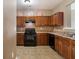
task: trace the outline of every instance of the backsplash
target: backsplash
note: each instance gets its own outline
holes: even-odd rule
[[[36,27],[36,32],[53,32],[54,27],[53,29],[53,27],[45,26],[43,27]]]
[[[43,26],[39,27],[35,27],[36,32],[51,32],[56,31],[60,31],[64,28],[61,26]],[[22,32],[25,31],[25,27],[18,27],[17,30],[18,32]]]
[[[47,26],[42,26],[44,27],[35,27],[36,32],[53,32],[53,29],[55,28]],[[17,31],[18,32],[24,32],[25,30],[25,28],[23,27],[19,28],[18,26]]]
[[[63,26],[55,26],[53,27],[54,29],[52,30],[57,31],[61,31],[63,28]]]
[[[58,32],[63,33],[61,32],[66,33],[75,33],[75,30],[71,29],[64,29],[64,27],[62,26],[43,26],[41,27],[35,27],[36,32]],[[19,28],[18,26],[17,31],[18,32],[24,32],[25,30],[25,28],[23,27]]]
[[[54,27],[53,32],[66,34],[68,35],[69,34],[70,35],[71,34],[75,35],[75,29],[65,28],[61,26],[57,26],[59,27]]]

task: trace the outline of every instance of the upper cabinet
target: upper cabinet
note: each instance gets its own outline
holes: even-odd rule
[[[25,21],[25,20],[30,19],[36,20],[35,21],[35,25],[38,27],[42,26],[46,26],[53,25],[54,26],[59,25],[63,25],[63,12],[60,12],[56,13],[54,15],[50,16],[17,16],[17,26],[22,27],[26,26],[24,25]]]
[[[35,16],[26,16],[27,18],[25,19],[28,19],[35,20]]]
[[[49,24],[49,16],[37,16],[36,19],[36,26],[48,26]]]
[[[40,26],[47,26],[51,23],[49,23],[50,19],[50,16],[17,16],[17,26],[22,27],[24,27],[25,20],[30,19],[36,20],[35,21],[35,25],[39,27]]]
[[[17,20],[16,23],[17,21],[17,26],[20,27],[24,27],[25,25],[25,20],[30,19],[36,20],[35,19],[35,17],[33,16],[17,16]]]
[[[57,25],[61,26],[62,25],[63,25],[64,16],[63,12],[58,12],[54,14],[51,16],[50,23],[50,25],[56,26]]]
[[[25,25],[24,24],[26,17],[22,16],[17,16],[17,20],[16,23],[17,21],[17,26],[20,27],[24,27]]]
[[[37,26],[41,26],[41,20],[39,16],[36,16],[35,19],[35,25]]]
[[[49,24],[49,19],[50,21],[49,16],[36,16],[35,18],[36,22],[36,26],[48,26]]]

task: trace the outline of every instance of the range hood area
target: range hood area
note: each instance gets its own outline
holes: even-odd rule
[[[27,23],[35,23],[35,20],[31,19],[28,19],[24,22]]]

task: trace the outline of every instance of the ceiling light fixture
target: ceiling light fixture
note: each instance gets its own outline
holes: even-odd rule
[[[24,1],[25,3],[28,2],[30,3],[30,0],[26,0]]]

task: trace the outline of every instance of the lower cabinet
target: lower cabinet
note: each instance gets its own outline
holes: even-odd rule
[[[37,33],[37,39],[35,40],[37,40],[36,44],[38,45],[36,46],[41,46],[48,45],[48,34],[46,33]],[[24,46],[24,33],[17,33],[17,46]]]
[[[55,38],[55,50],[62,56],[63,56],[64,59],[75,59],[75,41],[70,39],[59,36],[56,35]]]
[[[71,42],[71,59],[75,59],[75,41],[73,39]]]
[[[63,55],[62,50],[63,48],[62,47],[63,43],[61,37],[57,36],[55,38],[55,50],[61,55]]]
[[[17,46],[24,46],[24,33],[17,33]]]
[[[70,53],[71,49],[71,43],[70,45],[71,40],[66,38],[63,38],[63,57],[66,59],[71,59],[71,51]]]
[[[46,33],[37,33],[37,43],[38,47],[40,45],[48,45],[48,34]]]

